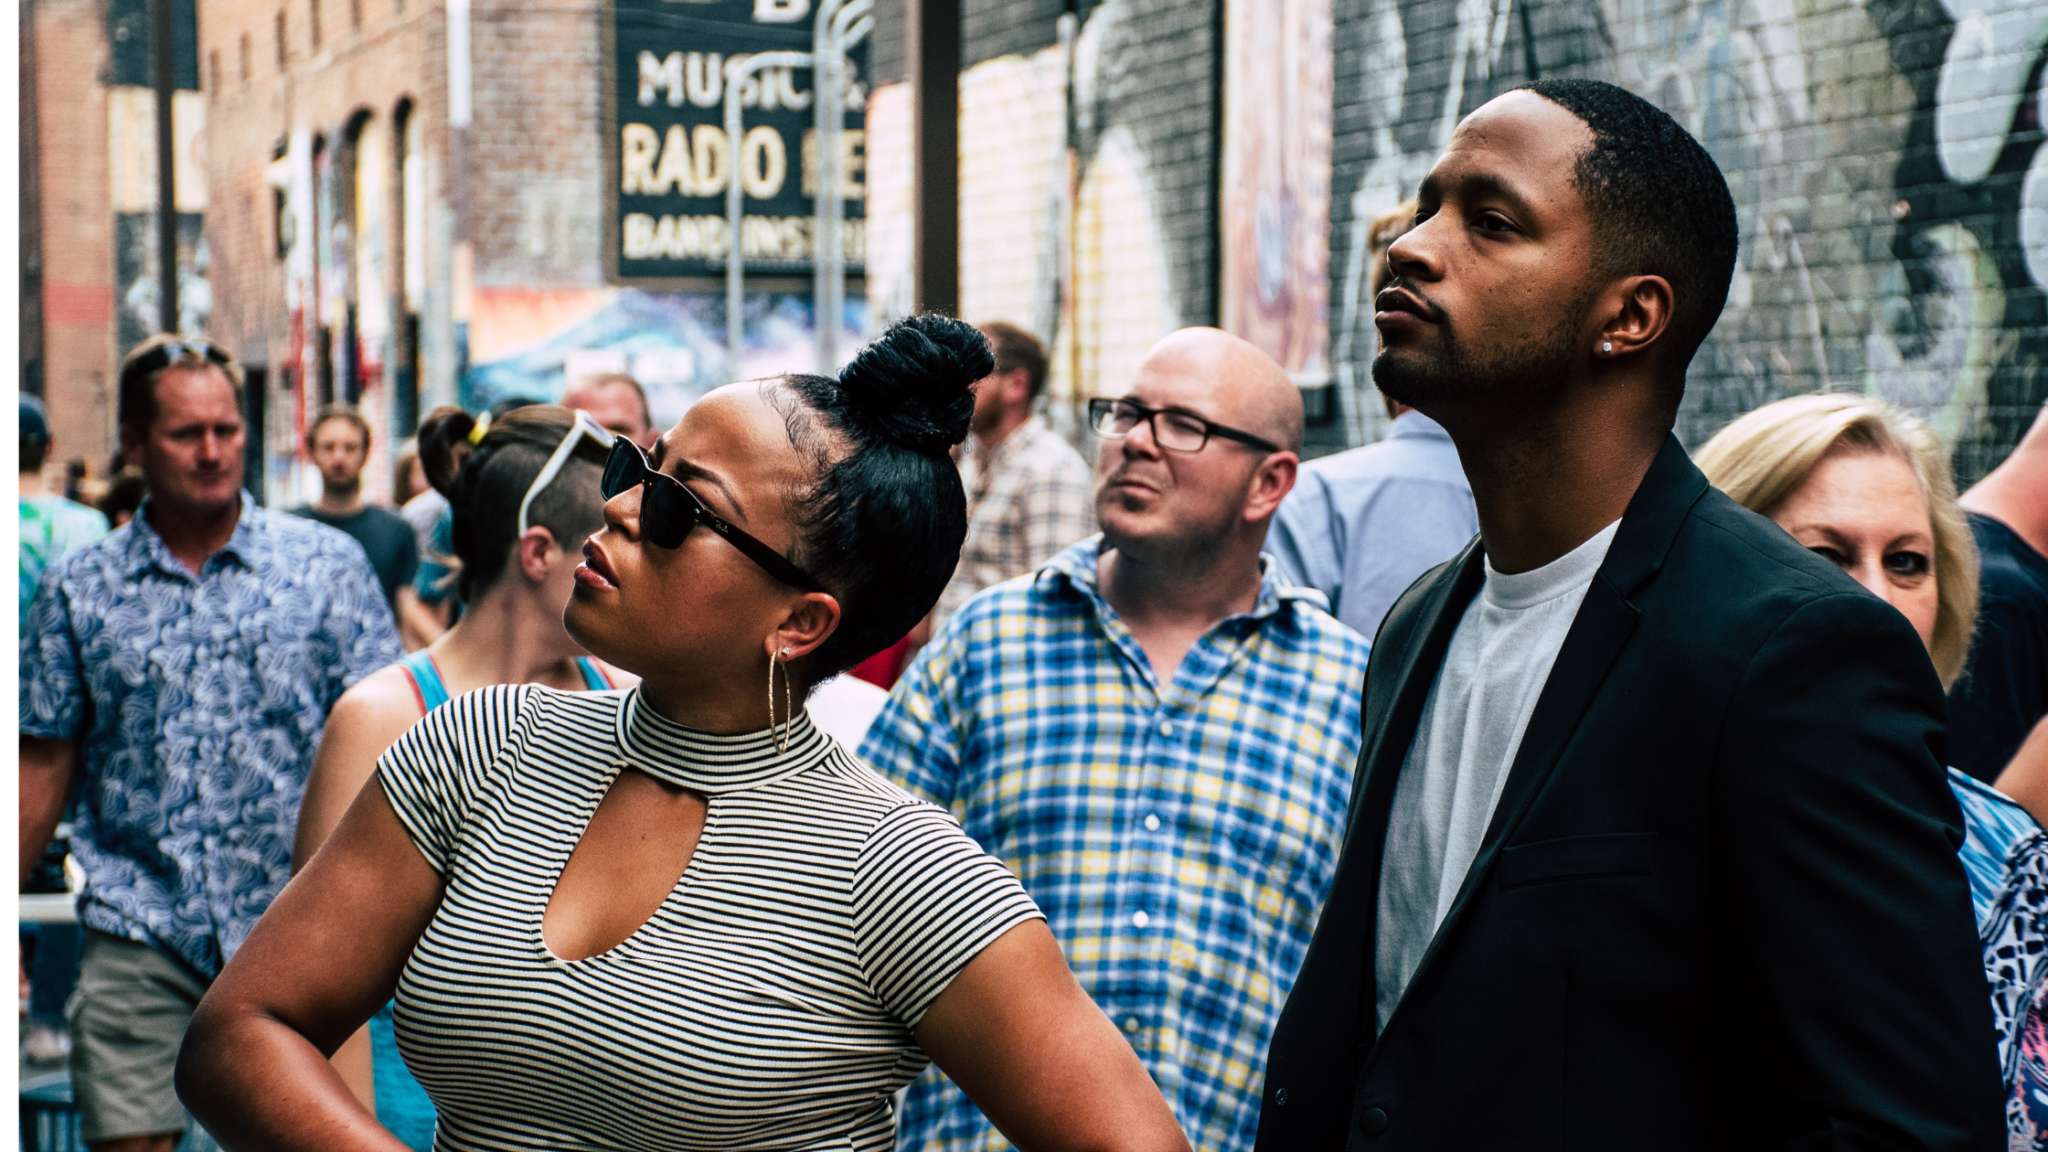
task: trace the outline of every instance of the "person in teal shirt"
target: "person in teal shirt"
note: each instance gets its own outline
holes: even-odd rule
[[[110,531],[106,517],[96,510],[46,490],[42,472],[53,444],[45,408],[37,398],[24,394],[19,397],[19,502],[20,532],[18,626],[26,631],[29,610],[44,570],[57,559],[76,548],[103,538]]]

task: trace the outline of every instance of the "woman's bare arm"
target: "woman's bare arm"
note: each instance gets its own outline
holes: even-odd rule
[[[330,711],[328,723],[306,787],[295,838],[293,872],[302,871],[323,843],[327,840],[374,773],[376,760],[420,717],[419,705],[401,668],[389,667],[369,676],[343,694]],[[332,1055],[333,1066],[366,1109],[375,1110],[373,1055],[367,1026],[351,1036]]]
[[[1031,1152],[1187,1152],[1189,1143],[1152,1080],[1120,1033],[1078,985],[1043,921],[1031,921],[1007,932],[972,960],[936,999],[914,1031],[918,1043],[1017,1148]]]
[[[411,842],[380,787],[365,787],[326,845],[287,887],[201,1002],[190,1024],[177,1062],[176,1083],[181,1101],[227,1149],[405,1152],[402,1144],[382,1129],[331,1065],[327,1057],[389,998],[407,957],[439,906],[443,881]]]

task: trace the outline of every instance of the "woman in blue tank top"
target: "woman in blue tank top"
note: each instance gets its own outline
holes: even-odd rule
[[[611,437],[586,417],[549,404],[514,409],[494,422],[449,407],[436,410],[421,426],[417,442],[430,481],[450,501],[454,522],[454,557],[465,611],[460,621],[433,644],[361,680],[336,702],[305,794],[295,845],[295,865],[302,866],[326,839],[373,772],[376,758],[422,715],[457,695],[499,683],[535,683],[563,689],[600,691],[629,686],[635,680],[580,652],[562,623],[585,540],[603,522],[599,481]],[[333,1062],[351,1089],[387,1129],[412,1149],[428,1152],[434,1137],[434,1108],[399,1056],[394,1035],[390,1004],[334,1053]]]

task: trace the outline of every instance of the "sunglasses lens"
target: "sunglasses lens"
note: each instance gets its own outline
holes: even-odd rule
[[[695,526],[697,506],[680,484],[657,482],[648,489],[643,499],[640,521],[643,538],[652,545],[666,549],[677,549]]]
[[[623,441],[615,443],[607,459],[600,483],[602,496],[608,500],[642,482],[646,471],[644,462],[631,445]]]

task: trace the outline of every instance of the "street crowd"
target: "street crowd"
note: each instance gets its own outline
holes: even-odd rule
[[[1797,395],[1746,413],[1689,454],[1672,434],[1689,364],[1726,302],[1739,237],[1723,174],[1677,122],[1617,86],[1546,80],[1503,94],[1465,117],[1409,204],[1377,223],[1375,381],[1392,424],[1380,442],[1303,464],[1301,393],[1265,352],[1215,328],[1172,332],[1116,391],[1086,401],[1093,466],[1040,416],[1049,359],[1032,332],[923,314],[892,324],[833,377],[793,374],[718,387],[664,432],[630,376],[570,381],[561,403],[432,412],[401,459],[397,510],[361,498],[374,428],[346,406],[319,411],[305,435],[321,498],[277,513],[244,493],[240,367],[220,345],[163,334],[130,351],[119,374],[120,437],[148,492],[123,527],[41,489],[51,438],[38,406],[23,398],[19,862],[30,876],[62,826],[84,935],[68,1017],[40,997],[32,1038],[67,1058],[89,1146],[169,1152],[194,1120],[226,1149],[1029,1149],[2048,1149],[2048,409],[1999,467],[1958,494],[1948,448],[1920,418],[1860,394]]]

